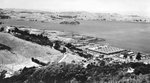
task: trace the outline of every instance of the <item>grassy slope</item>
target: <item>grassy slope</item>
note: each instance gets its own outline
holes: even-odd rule
[[[59,62],[63,62],[70,63],[73,61],[77,62],[76,63],[81,61],[86,59],[84,59],[84,58],[77,55],[69,54],[70,53],[66,54],[67,55],[63,57]]]
[[[60,56],[63,56],[60,52],[56,50],[49,47],[43,46],[30,42],[17,38],[7,33],[1,33],[0,31],[0,43],[9,47],[13,50],[10,51],[6,50],[0,50],[0,65],[1,63],[5,64],[9,65],[9,66],[13,64],[14,66],[19,68],[19,66],[23,66],[34,65],[32,61],[31,63],[31,57],[38,58],[38,59],[43,61],[46,62],[51,61],[55,61],[59,60]]]

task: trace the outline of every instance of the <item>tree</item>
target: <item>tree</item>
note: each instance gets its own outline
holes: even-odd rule
[[[141,56],[142,57],[140,52],[139,51],[136,57],[137,60],[141,60]]]
[[[61,47],[63,48],[59,51],[62,53],[65,53],[67,51],[65,47]]]
[[[0,30],[0,32],[4,31],[4,27],[1,27]]]
[[[128,55],[125,51],[123,54],[125,59],[129,56]]]
[[[57,50],[59,50],[60,46],[59,42],[60,43],[59,41],[55,41],[54,44],[55,42],[54,48]]]
[[[5,74],[8,72],[5,70],[4,70],[0,73],[0,80],[4,79],[5,78]]]

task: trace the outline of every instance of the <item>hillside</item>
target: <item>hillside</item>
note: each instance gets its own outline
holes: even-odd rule
[[[14,71],[18,70],[25,67],[38,66],[40,66],[39,65],[31,61],[31,58],[34,58],[47,64],[47,63],[56,62],[65,62],[69,63],[73,60],[77,62],[82,60],[83,58],[80,57],[80,56],[72,54],[73,53],[68,50],[70,49],[67,49],[68,52],[64,51],[67,53],[63,54],[65,53],[62,51],[66,49],[61,46],[60,47],[61,41],[59,40],[63,40],[64,41],[69,39],[67,38],[63,38],[56,35],[63,34],[62,32],[56,31],[57,33],[54,34],[55,31],[45,31],[44,34],[51,35],[48,37],[52,40],[49,40],[47,36],[42,36],[42,30],[40,30],[24,28],[11,27],[7,26],[8,27],[1,27],[2,32],[0,32],[0,64],[1,64],[10,69]],[[4,28],[4,32],[2,29],[2,28]],[[29,34],[28,32],[25,32],[29,30]],[[67,58],[66,56],[67,54]],[[56,39],[57,38],[59,39]],[[59,46],[56,46],[57,45]]]
[[[5,14],[3,15],[9,16],[13,19],[16,19],[22,21],[20,20],[33,21],[50,22],[54,22],[59,23],[63,21],[74,20],[91,20],[108,21],[116,21],[133,22],[150,22],[150,18],[144,16],[132,15],[123,15],[115,13],[93,13],[81,11],[80,12],[76,11],[78,12],[58,12],[42,11],[31,10],[17,9],[19,10],[15,9],[3,9],[1,10],[0,11],[1,12]]]
[[[0,63],[3,64],[7,65],[16,64],[20,65],[23,64],[22,66],[29,66],[33,64],[30,59],[32,58],[30,57],[35,57],[40,59],[41,60],[45,62],[53,61],[57,61],[58,60],[60,56],[64,56],[58,51],[45,46],[43,46],[33,43],[17,38],[7,33],[0,33],[0,43],[7,46],[11,48],[10,52],[9,50],[0,50],[0,57],[1,61]],[[27,65],[26,63],[27,61]]]

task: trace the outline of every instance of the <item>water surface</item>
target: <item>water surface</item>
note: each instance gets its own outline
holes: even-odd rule
[[[7,20],[5,20],[5,24],[10,25],[21,25],[30,26],[34,28],[41,29],[51,29],[67,31],[77,32],[83,34],[90,35],[101,38],[105,38],[111,45],[126,49],[129,49],[137,51],[141,51],[146,53],[150,53],[150,24],[146,23],[140,23],[122,22],[111,22],[93,21],[79,21],[82,23],[79,25],[63,25],[55,23],[47,23],[23,21]]]

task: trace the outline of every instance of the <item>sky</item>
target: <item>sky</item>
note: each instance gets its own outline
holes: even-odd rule
[[[85,11],[92,12],[107,13],[111,13],[128,14],[134,14],[146,16],[150,16],[150,0],[0,0],[0,8],[11,8],[28,9],[44,10],[55,11]]]

